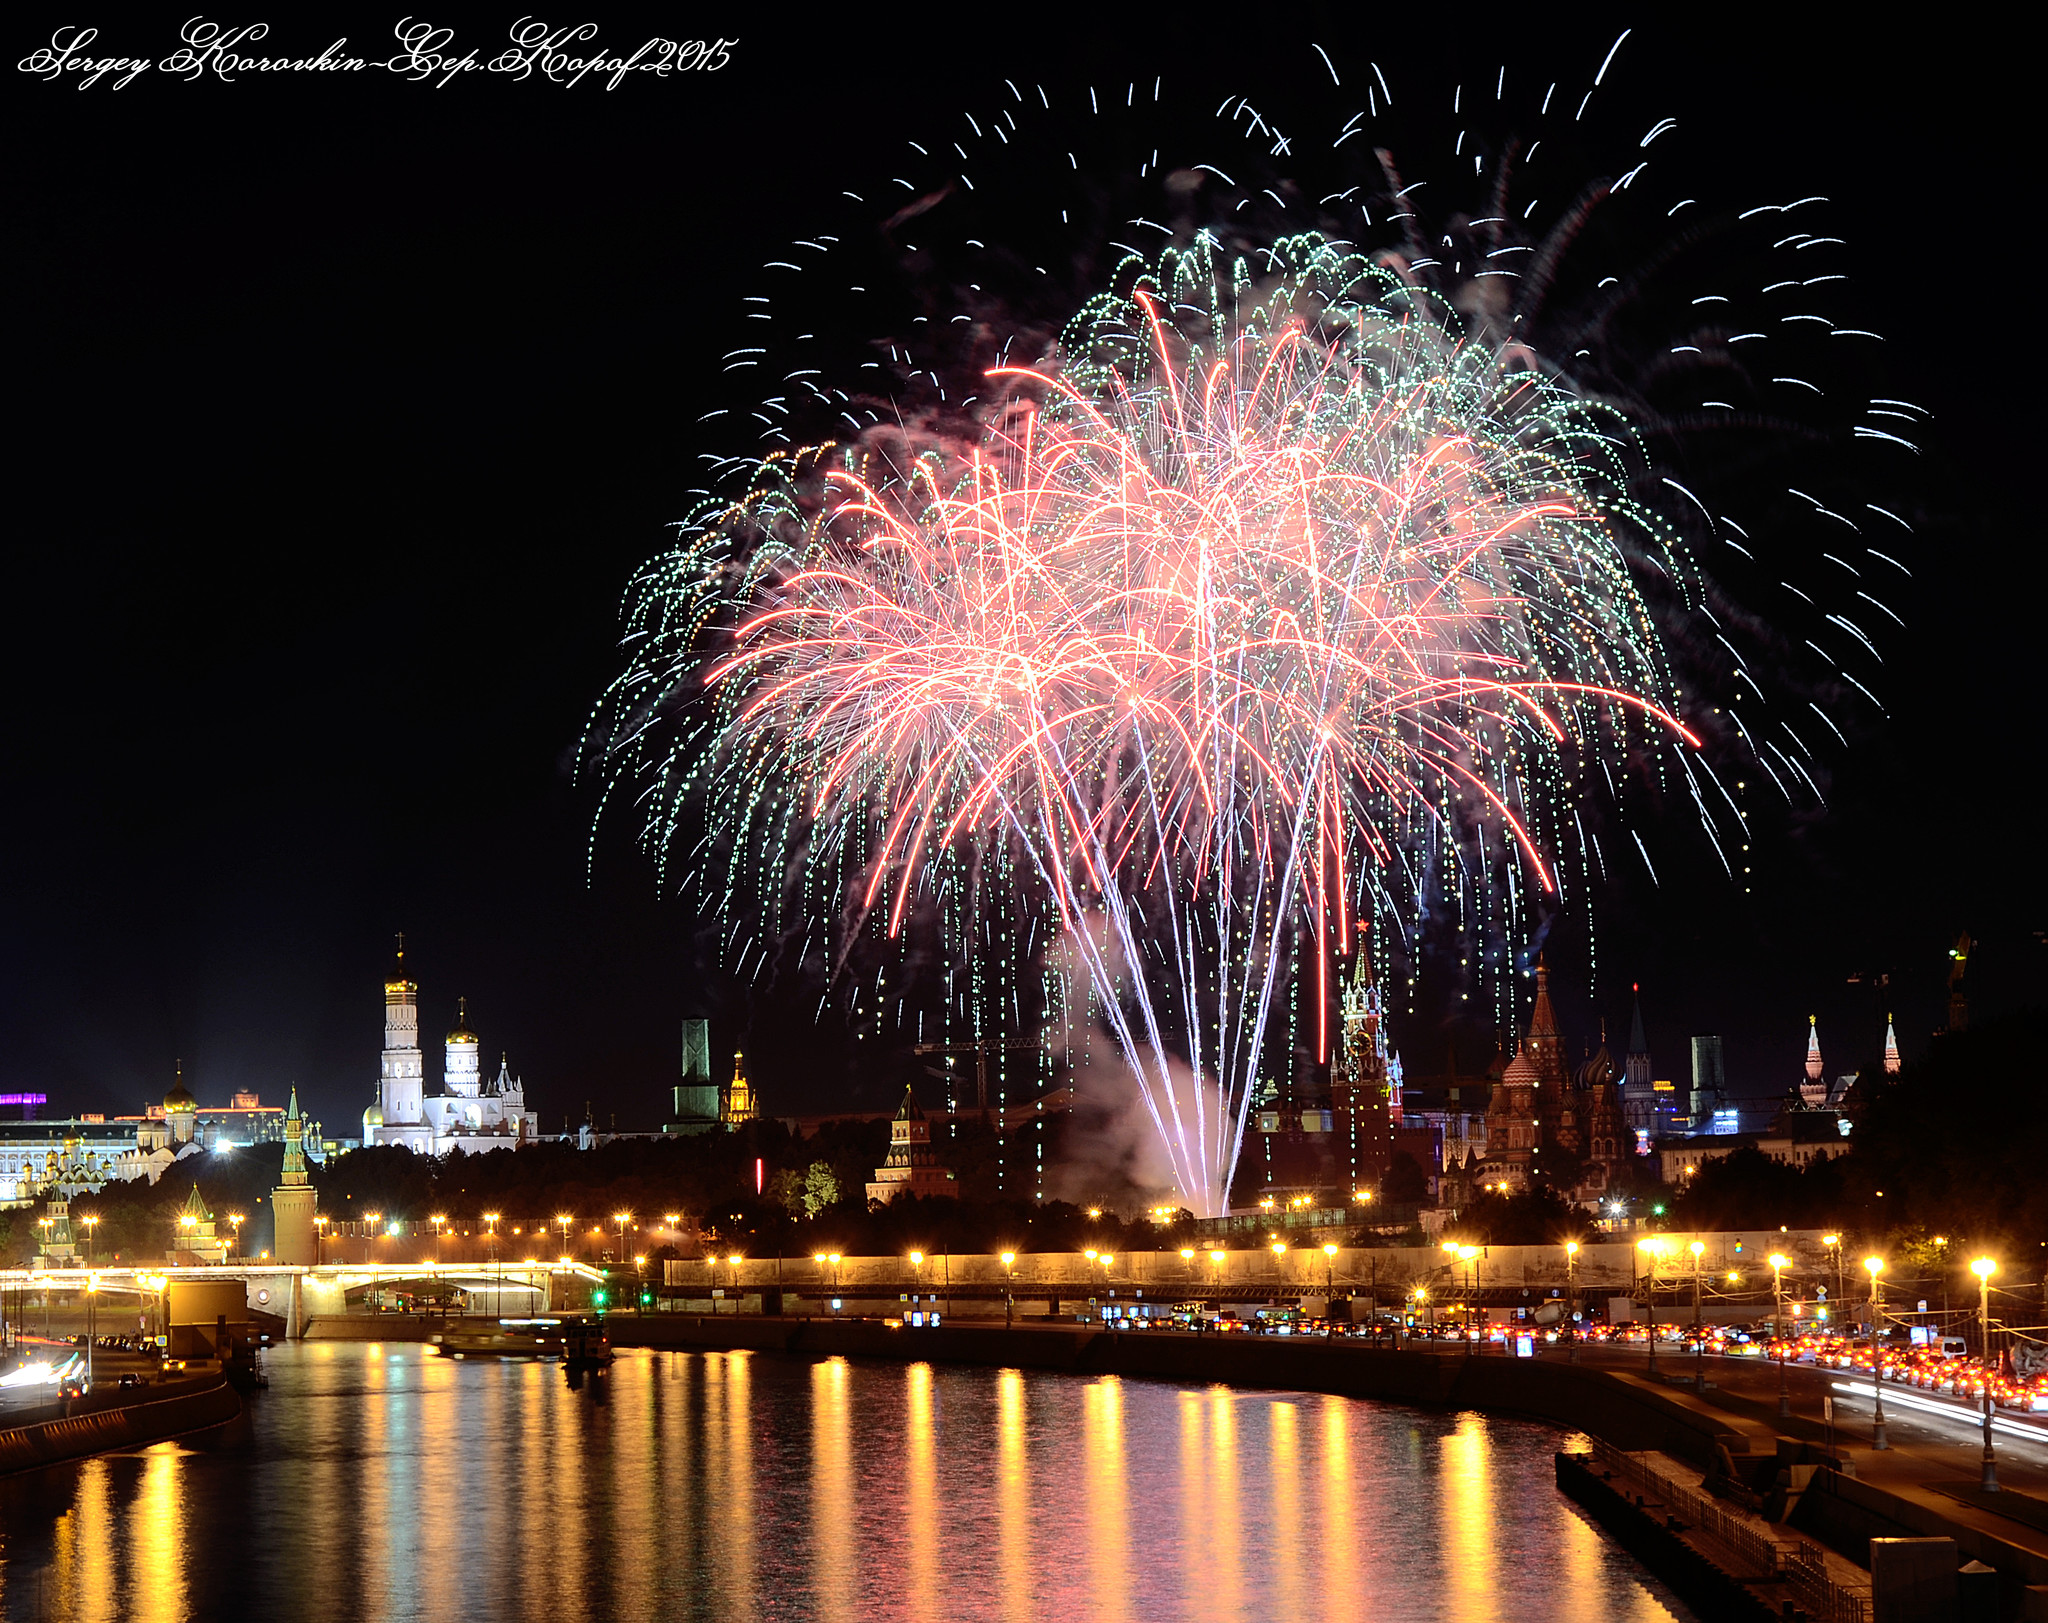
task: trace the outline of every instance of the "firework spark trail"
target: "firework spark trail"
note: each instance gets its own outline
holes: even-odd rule
[[[707,775],[732,850],[778,819],[802,821],[893,935],[949,850],[1005,845],[1034,877],[1136,1080],[1186,1201],[1206,1214],[1225,1210],[1279,987],[1294,955],[1313,953],[1321,986],[1349,921],[1396,906],[1410,873],[1395,857],[1424,830],[1477,869],[1500,861],[1500,831],[1549,891],[1584,759],[1688,741],[1650,617],[1630,581],[1622,529],[1677,577],[1685,566],[1667,532],[1623,496],[1627,425],[1480,343],[1412,283],[1318,237],[1282,243],[1264,284],[1197,244],[1085,308],[1047,363],[990,372],[1010,393],[975,447],[926,446],[910,460],[823,450],[789,458],[643,583],[634,618],[638,659],[614,697],[621,716],[694,666],[715,707]]]

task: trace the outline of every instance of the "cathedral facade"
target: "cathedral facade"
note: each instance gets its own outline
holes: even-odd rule
[[[479,1039],[467,1024],[466,1000],[458,1000],[458,1020],[445,1039],[443,1085],[440,1094],[428,1096],[424,1086],[424,1058],[419,1039],[418,986],[404,974],[402,946],[395,975],[385,983],[385,1029],[377,1096],[363,1114],[362,1145],[398,1145],[423,1154],[441,1155],[459,1150],[474,1153],[523,1145],[539,1136],[538,1114],[526,1108],[522,1081],[511,1075],[503,1055],[497,1077],[486,1082],[481,1073]]]

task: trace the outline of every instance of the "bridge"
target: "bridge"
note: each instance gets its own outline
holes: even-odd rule
[[[349,1317],[349,1303],[375,1291],[460,1292],[492,1298],[498,1311],[508,1316],[529,1316],[554,1311],[558,1294],[603,1283],[608,1276],[600,1269],[578,1261],[499,1261],[345,1263],[289,1267],[266,1262],[181,1266],[128,1266],[0,1269],[0,1293],[11,1299],[17,1292],[95,1300],[102,1306],[131,1297],[141,1308],[157,1307],[170,1319],[178,1287],[240,1282],[249,1308],[284,1319],[287,1339],[299,1339],[313,1319]]]

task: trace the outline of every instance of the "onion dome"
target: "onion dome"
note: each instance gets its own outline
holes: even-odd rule
[[[467,1026],[466,1011],[466,998],[458,998],[458,1020],[447,1036],[446,1041],[451,1044],[477,1044],[479,1037]]]
[[[1507,1086],[1536,1088],[1541,1086],[1541,1076],[1525,1049],[1507,1063],[1500,1080]]]
[[[374,1099],[363,1113],[362,1121],[367,1136],[369,1130],[383,1127],[384,1119],[379,1102]]]
[[[176,1111],[197,1111],[197,1100],[185,1086],[182,1079],[182,1069],[181,1064],[177,1069],[173,1087],[164,1095],[163,1108],[168,1113]]]
[[[1600,1045],[1578,1070],[1576,1081],[1580,1090],[1592,1090],[1606,1085],[1614,1080],[1617,1074],[1607,1047],[1603,1020]]]

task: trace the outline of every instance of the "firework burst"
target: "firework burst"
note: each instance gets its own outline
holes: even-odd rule
[[[1508,345],[1479,340],[1418,282],[1316,236],[1284,241],[1253,271],[1201,238],[1088,304],[1042,363],[995,368],[980,440],[878,450],[826,447],[770,460],[745,500],[706,515],[640,584],[629,641],[636,655],[605,707],[614,764],[646,785],[649,841],[667,846],[682,797],[701,791],[714,811],[714,848],[778,886],[822,884],[894,935],[968,863],[996,855],[1055,930],[1063,965],[1084,978],[1152,1117],[1183,1199],[1203,1213],[1224,1211],[1279,994],[1300,973],[1328,1010],[1330,963],[1358,920],[1403,909],[1434,867],[1556,890],[1576,856],[1571,817],[1592,775],[1690,742],[1653,623],[1630,571],[1653,568],[1684,593],[1690,565],[1665,526],[1626,497],[1635,449],[1626,421],[1559,386]],[[706,704],[681,751],[650,740],[650,723],[685,685]]]

